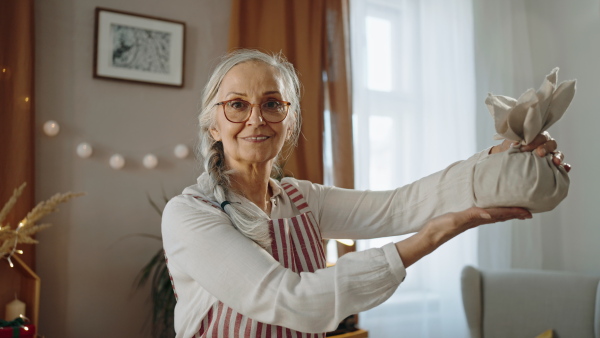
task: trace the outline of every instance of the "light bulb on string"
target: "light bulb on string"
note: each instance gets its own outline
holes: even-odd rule
[[[143,163],[144,167],[148,169],[152,169],[156,167],[158,164],[158,160],[156,156],[152,154],[146,154],[143,159]]]
[[[77,155],[81,158],[88,158],[93,154],[93,150],[92,146],[89,143],[83,142],[77,146],[76,151]]]
[[[116,170],[120,170],[121,169],[125,166],[125,160],[123,156],[119,154],[116,154],[112,155],[109,161],[109,163],[112,168]]]
[[[44,133],[48,136],[52,137],[57,135],[58,134],[60,130],[60,126],[56,121],[52,120],[48,120],[48,121],[44,123],[43,128]]]
[[[189,148],[184,144],[178,144],[174,149],[174,153],[177,158],[182,159],[186,158],[189,154]]]

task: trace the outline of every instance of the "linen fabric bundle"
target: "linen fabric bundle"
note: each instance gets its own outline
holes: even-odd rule
[[[523,207],[535,213],[553,210],[567,195],[570,182],[567,172],[562,166],[558,167],[552,161],[552,153],[540,158],[535,152],[522,152],[517,148],[511,148],[507,151],[487,156],[477,164],[474,174],[474,191],[478,192],[475,197],[476,205],[483,208],[496,207]],[[531,143],[537,135],[545,131],[564,115],[575,94],[575,80],[564,81],[557,88],[557,67],[547,76],[538,90],[529,89],[517,99],[505,96],[489,94],[485,102],[495,122],[496,133],[494,139],[506,139],[525,144]]]

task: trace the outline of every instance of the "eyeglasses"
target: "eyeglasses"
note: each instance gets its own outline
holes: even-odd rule
[[[225,101],[214,104],[223,107],[224,114],[228,121],[235,123],[242,123],[248,121],[250,118],[253,106],[258,106],[262,117],[265,121],[272,123],[278,123],[283,121],[287,115],[289,107],[292,104],[290,102],[275,100],[270,100],[257,104],[252,104],[246,101],[239,99],[234,99],[232,100]]]

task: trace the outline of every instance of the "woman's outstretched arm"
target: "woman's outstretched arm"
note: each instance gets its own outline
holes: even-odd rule
[[[421,230],[410,237],[395,244],[403,263],[406,268],[432,252],[449,240],[463,232],[469,229],[485,224],[495,223],[517,218],[520,219],[532,218],[531,212],[521,208],[495,208],[485,209],[473,207],[462,211],[449,213],[437,217],[429,221]]]

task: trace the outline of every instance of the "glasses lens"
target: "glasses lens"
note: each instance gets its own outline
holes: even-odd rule
[[[246,120],[248,116],[250,104],[248,102],[241,100],[235,100],[224,103],[224,111],[226,116],[230,121],[235,122],[242,122]]]
[[[271,101],[267,101],[261,104],[261,111],[264,119],[269,122],[279,122],[286,118],[288,107],[288,103],[279,101],[273,100]]]

